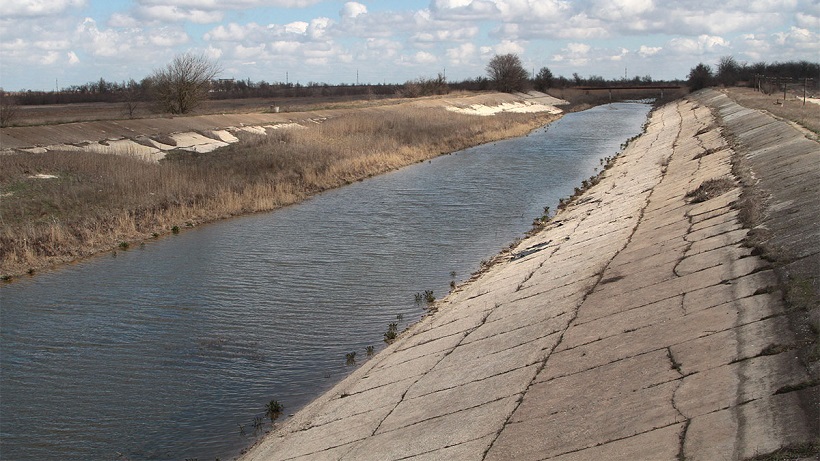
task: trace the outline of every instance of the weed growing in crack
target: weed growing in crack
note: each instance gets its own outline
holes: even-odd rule
[[[704,181],[697,189],[687,192],[685,197],[691,199],[689,203],[700,203],[719,196],[735,188],[734,182],[728,178],[718,178]]]
[[[374,354],[374,346],[371,345],[366,347],[366,354],[368,357],[372,357]]]
[[[356,359],[355,361],[356,354],[355,350],[354,352],[347,353],[346,356],[346,365],[348,366],[357,364],[356,363]]]

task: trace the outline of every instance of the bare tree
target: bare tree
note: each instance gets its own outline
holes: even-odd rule
[[[123,113],[130,118],[134,118],[142,95],[140,84],[132,79],[128,83],[123,85],[122,91],[123,109]]]
[[[0,127],[6,127],[11,125],[16,120],[18,109],[18,104],[16,99],[1,89],[0,90]]]
[[[732,86],[736,84],[740,76],[741,71],[745,64],[740,64],[731,56],[724,56],[720,58],[717,68],[716,79],[720,84],[727,86]]]
[[[496,90],[504,92],[508,92],[523,91],[527,83],[529,76],[528,72],[524,68],[519,57],[514,54],[508,54],[504,55],[496,55],[491,59],[486,68],[489,78],[494,84]]]
[[[174,114],[183,114],[189,112],[200,104],[203,100],[207,99],[211,81],[222,71],[217,64],[201,54],[194,54],[189,52],[176,56],[166,67],[154,71],[150,78],[152,83],[154,97],[162,110]]]

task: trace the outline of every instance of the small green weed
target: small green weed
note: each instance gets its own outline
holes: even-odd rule
[[[280,416],[284,408],[285,407],[276,400],[271,400],[266,406],[266,415],[270,418],[271,422],[272,422]]]
[[[398,334],[397,331],[397,327],[398,327],[397,323],[390,323],[387,330],[384,334],[384,341],[390,345],[396,339]]]

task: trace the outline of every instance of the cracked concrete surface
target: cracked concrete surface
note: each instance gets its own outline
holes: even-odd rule
[[[645,134],[633,142],[584,197],[562,211],[544,230],[525,240],[507,258],[439,303],[437,312],[424,319],[339,384],[284,423],[242,458],[246,460],[399,460],[463,459],[468,460],[689,460],[744,459],[788,445],[815,441],[817,434],[816,411],[818,387],[794,352],[804,345],[791,333],[780,295],[771,291],[779,282],[771,266],[742,244],[747,234],[733,205],[739,199],[739,187],[697,204],[685,196],[706,180],[732,177],[732,151],[707,104],[692,98],[667,105],[653,112]]]

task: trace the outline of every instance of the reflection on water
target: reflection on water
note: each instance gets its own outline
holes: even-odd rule
[[[292,207],[197,228],[147,244],[142,248],[97,258],[0,287],[0,434],[3,459],[229,459],[254,440],[254,418],[264,416],[265,404],[273,398],[284,404],[286,413],[295,411],[350,371],[345,355],[354,351],[359,362],[365,359],[368,345],[379,351],[388,324],[398,321],[400,331],[423,314],[413,295],[431,289],[439,298],[447,292],[451,280],[462,281],[485,260],[525,232],[546,205],[551,207],[598,167],[600,158],[614,154],[624,140],[638,133],[650,107],[644,104],[616,104],[570,115],[525,137],[479,146],[329,192]]]

